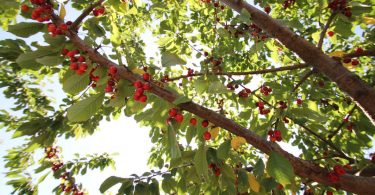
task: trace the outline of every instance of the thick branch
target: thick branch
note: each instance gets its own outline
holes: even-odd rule
[[[250,144],[267,154],[275,152],[283,156],[288,159],[293,167],[296,174],[330,186],[337,186],[343,189],[356,193],[365,194],[369,194],[373,192],[372,186],[375,186],[375,179],[356,176],[346,174],[340,177],[340,181],[336,183],[330,182],[327,176],[327,170],[322,168],[307,161],[302,160],[285,151],[278,145],[267,141],[255,133],[236,123],[232,120],[209,109],[190,101],[179,105],[178,106],[182,109],[192,113],[200,117],[208,120],[214,124],[234,134],[245,138],[249,144]],[[78,36],[74,31],[68,31],[66,34],[77,48],[87,53],[91,60],[106,67],[116,66],[118,69],[117,76],[132,82],[142,79],[138,76],[128,71],[123,67],[121,67],[98,53],[81,39]],[[171,92],[152,83],[150,92],[163,99],[172,103],[177,98],[176,95]],[[53,15],[54,21],[58,24],[63,22],[55,15]]]
[[[357,52],[355,52],[347,54],[344,55],[343,58],[352,58],[357,57],[368,56],[372,57],[375,56],[375,48],[371,48],[373,49],[365,50],[364,51],[359,53]]]
[[[77,28],[88,15],[92,12],[94,8],[100,5],[105,1],[103,0],[98,0],[97,2],[92,4],[83,11],[81,15],[77,17],[77,18],[73,23],[70,28],[73,30],[76,30]]]
[[[259,70],[255,71],[241,72],[228,72],[210,73],[196,73],[188,76],[186,75],[181,76],[167,79],[170,81],[178,80],[183,78],[199,76],[208,75],[224,75],[228,76],[239,75],[239,76],[244,75],[248,75],[263,74],[276,72],[281,71],[293,70],[298,69],[305,68],[309,66],[310,65],[304,64],[297,64],[299,65],[288,66],[270,69]]]
[[[317,46],[320,50],[321,49],[323,44],[324,38],[326,35],[326,33],[332,22],[337,13],[338,12],[332,12],[332,13],[328,19],[326,24],[323,29],[320,35],[320,38]]]
[[[250,13],[252,22],[274,37],[276,38],[288,48],[297,54],[308,64],[310,64],[320,72],[336,83],[341,90],[347,93],[355,100],[357,105],[361,108],[371,121],[375,125],[375,90],[356,75],[345,68],[341,63],[336,61],[325,54],[318,48],[297,35],[287,28],[283,26],[277,21],[262,11],[249,4],[245,1],[240,0],[236,1],[232,0],[219,0],[238,12],[244,9]]]

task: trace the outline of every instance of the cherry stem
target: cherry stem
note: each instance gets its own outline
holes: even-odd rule
[[[74,31],[78,29],[77,28],[88,15],[92,12],[94,8],[100,5],[105,1],[103,0],[98,0],[97,2],[92,4],[84,10],[80,16],[74,21],[70,28]]]
[[[326,24],[323,29],[320,35],[320,38],[317,46],[320,50],[321,49],[323,44],[324,38],[326,35],[326,33],[328,29],[333,21],[334,17],[336,16],[337,12],[332,12],[332,13],[328,19]]]

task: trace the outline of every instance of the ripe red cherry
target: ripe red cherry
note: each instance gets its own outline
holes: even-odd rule
[[[207,127],[209,124],[208,120],[203,120],[201,124],[203,128],[204,127]]]
[[[175,117],[177,115],[178,111],[176,108],[173,108],[169,110],[169,116],[171,117]]]
[[[301,105],[302,104],[302,100],[301,99],[297,99],[296,101],[297,105]]]
[[[109,69],[109,74],[114,75],[118,72],[116,71],[118,71],[116,66],[111,66]]]
[[[62,24],[61,23],[60,28],[62,31],[67,31],[68,30],[68,26],[66,24]]]
[[[338,175],[340,176],[346,173],[346,172],[342,166],[341,165],[337,165],[335,166],[334,167],[334,172]]]
[[[334,36],[334,32],[332,31],[330,31],[327,33],[329,37],[330,37]]]
[[[332,172],[330,172],[330,174],[329,172],[327,176],[328,178],[331,182],[335,183],[339,181],[339,177],[336,173]]]
[[[107,93],[109,93],[113,92],[113,87],[109,85],[107,85],[105,89],[106,94]]]
[[[211,133],[207,131],[205,131],[203,135],[205,140],[207,141],[211,139]]]
[[[135,95],[139,96],[143,95],[144,91],[143,88],[137,88],[135,92]]]
[[[149,81],[151,76],[150,75],[149,73],[145,73],[143,74],[143,78],[145,81]]]
[[[265,12],[268,14],[269,14],[271,10],[272,9],[268,6],[264,8]]]
[[[363,52],[363,49],[360,47],[356,49],[356,53],[359,54]]]
[[[197,124],[197,119],[195,118],[191,118],[190,120],[190,124],[194,126]]]
[[[357,66],[359,63],[360,62],[356,59],[353,59],[351,63],[353,66]]]
[[[143,86],[141,81],[138,81],[134,82],[133,86],[134,84],[134,87],[139,88],[141,88]]]
[[[215,176],[219,177],[221,173],[220,169],[218,167],[215,171]]]
[[[21,5],[21,9],[23,12],[27,12],[29,9],[28,5],[24,4]]]
[[[147,96],[146,95],[142,95],[141,97],[140,95],[139,101],[143,103],[147,101]]]
[[[331,191],[327,191],[326,195],[333,195],[333,192]]]
[[[150,83],[144,83],[143,88],[145,90],[150,90],[151,88],[151,87]]]
[[[85,62],[86,60],[84,56],[80,56],[77,60],[79,62]]]
[[[69,50],[65,48],[61,50],[61,54],[64,56],[68,54]]]
[[[76,51],[69,51],[66,55],[72,58],[74,57],[76,53],[74,52]]]
[[[78,66],[79,67],[77,63],[71,63],[70,66],[70,70],[78,70]]]
[[[86,71],[88,67],[87,64],[82,63],[82,64],[79,65],[79,70]]]
[[[215,2],[214,5],[214,7],[219,7],[219,3],[217,2]]]
[[[343,63],[350,63],[351,62],[351,58],[344,58]]]
[[[176,122],[181,123],[183,120],[183,115],[181,114],[176,114],[175,118]]]

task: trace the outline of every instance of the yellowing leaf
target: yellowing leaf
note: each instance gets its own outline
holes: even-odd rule
[[[246,139],[242,137],[238,136],[236,137],[234,137],[231,141],[231,145],[234,150],[236,150],[242,145],[246,143]]]
[[[347,63],[342,63],[345,68],[346,66],[346,68],[351,70],[355,69],[355,65],[354,67],[351,62]]]
[[[344,56],[342,55],[346,54],[342,51],[335,51],[333,52],[329,54],[327,54],[331,57],[339,57],[340,58]]]
[[[145,72],[143,69],[135,68],[131,71],[134,73],[141,75],[143,75]]]
[[[66,15],[66,10],[64,4],[61,4],[60,12],[59,16],[63,21]]]
[[[209,130],[209,131],[211,135],[211,139],[213,140],[216,139],[219,133],[220,127],[215,127]]]
[[[248,178],[248,182],[251,190],[258,193],[260,189],[260,185],[255,176],[252,174],[248,172],[247,174]]]
[[[366,24],[370,24],[375,25],[375,18],[369,17],[363,17],[363,22]]]

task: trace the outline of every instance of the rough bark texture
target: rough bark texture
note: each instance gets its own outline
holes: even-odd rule
[[[311,65],[321,73],[325,75],[337,84],[340,89],[348,94],[364,112],[372,122],[375,125],[375,90],[370,85],[366,83],[357,76],[342,66],[342,64],[332,59],[321,51],[320,49],[294,33],[288,28],[283,26],[274,19],[258,9],[242,0],[219,0],[238,12],[241,12],[242,9],[246,9],[250,13],[252,21],[258,26],[285,45],[288,48],[300,56],[306,63]]]
[[[245,138],[249,144],[267,154],[272,152],[276,152],[289,160],[294,169],[295,173],[301,177],[310,179],[317,182],[327,185],[343,189],[344,190],[360,194],[369,194],[373,193],[373,186],[375,186],[375,178],[372,178],[357,176],[346,174],[340,177],[340,181],[336,183],[333,183],[328,180],[327,174],[327,170],[313,164],[312,163],[298,158],[280,148],[276,143],[269,142],[251,131],[229,119],[224,116],[193,102],[188,102],[179,105],[179,107],[200,117],[208,120],[214,124],[223,128],[234,134]],[[114,66],[118,66],[118,76],[131,82],[134,82],[141,79],[139,76],[129,71],[124,67],[118,65],[101,55],[91,47],[85,44],[81,38],[73,31],[70,31],[66,34],[75,46],[82,51],[86,52],[92,61],[106,67]],[[153,83],[150,92],[167,101],[172,103],[176,99],[176,95],[169,91],[154,84]],[[54,22],[58,24],[62,22],[56,15],[53,14]]]

